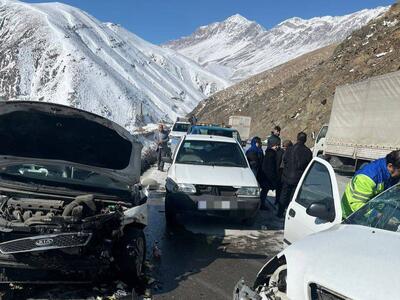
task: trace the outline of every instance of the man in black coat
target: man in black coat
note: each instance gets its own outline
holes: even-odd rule
[[[278,205],[282,189],[282,185],[283,165],[283,157],[286,151],[289,147],[293,146],[292,142],[290,140],[286,140],[282,142],[282,147],[279,148],[276,153],[277,157],[276,161],[277,163],[278,177],[276,189],[275,205]]]
[[[251,140],[251,146],[246,152],[246,157],[248,160],[251,169],[256,177],[258,173],[261,168],[264,155],[263,152],[261,139],[257,136]]]
[[[278,182],[277,155],[277,151],[280,146],[279,141],[272,141],[269,147],[266,149],[261,169],[258,174],[258,180],[261,187],[260,199],[261,201],[261,209],[267,209],[266,203],[267,195],[270,190],[275,190],[277,186]]]
[[[278,214],[276,215],[280,218],[283,218],[285,210],[288,206],[292,198],[295,191],[297,185],[303,173],[312,159],[312,152],[305,144],[307,140],[307,136],[304,132],[300,132],[297,136],[297,143],[293,146],[288,149],[285,154],[283,158],[283,165],[284,165],[282,177],[283,186],[279,202]]]

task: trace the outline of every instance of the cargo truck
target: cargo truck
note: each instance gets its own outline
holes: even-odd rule
[[[229,119],[229,124],[230,126],[238,131],[243,142],[247,141],[250,137],[251,117],[243,116],[230,116]]]
[[[313,152],[314,156],[319,156],[328,160],[335,169],[345,171],[355,171],[370,161],[384,156],[394,150],[400,149],[400,71],[376,77],[354,84],[337,87],[334,98],[329,124],[323,126],[316,138]]]

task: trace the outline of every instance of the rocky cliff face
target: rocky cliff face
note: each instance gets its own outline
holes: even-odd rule
[[[374,76],[400,70],[400,12],[399,5],[394,5],[383,17],[373,20],[365,26],[354,32],[335,48],[332,54],[323,55],[301,71],[291,75],[283,76],[281,81],[271,84],[267,83],[274,80],[275,74],[266,72],[248,80],[246,84],[242,83],[231,87],[226,91],[215,95],[200,103],[195,111],[201,121],[220,122],[227,122],[230,115],[240,114],[252,116],[253,120],[251,133],[265,137],[273,126],[279,124],[283,129],[282,136],[294,139],[297,132],[302,131],[309,133],[318,131],[322,124],[328,122],[335,90],[337,86],[356,82]],[[298,62],[293,61],[280,67],[289,70],[291,65],[302,64],[303,56]]]
[[[232,16],[224,21],[211,24],[207,26],[202,26],[191,35],[165,44],[163,47],[173,49],[197,62],[211,72],[221,77],[237,82],[286,62],[314,50],[342,41],[350,34],[385,12],[387,8],[381,7],[374,9],[360,11],[349,15],[334,17],[328,16],[309,19],[293,18],[287,20],[268,30],[255,22],[250,21],[239,15]]]

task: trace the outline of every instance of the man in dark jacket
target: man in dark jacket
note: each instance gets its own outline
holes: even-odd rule
[[[248,160],[251,169],[256,177],[261,167],[264,155],[262,149],[262,144],[261,139],[257,136],[251,140],[251,146],[246,152],[246,156]]]
[[[270,143],[270,147],[266,149],[261,169],[258,175],[258,180],[261,187],[260,199],[261,201],[261,209],[267,209],[266,203],[267,195],[270,190],[275,190],[277,186],[278,182],[277,183],[278,178],[277,159],[277,151],[280,146],[277,140]]]
[[[297,136],[297,143],[293,146],[288,149],[285,154],[283,158],[283,163],[284,165],[282,179],[283,185],[281,195],[279,200],[278,217],[283,219],[284,215],[284,212],[291,200],[295,191],[297,185],[303,173],[312,159],[312,153],[310,149],[304,145],[307,140],[307,136],[304,132],[300,132]]]
[[[276,153],[277,155],[277,160],[276,158],[277,164],[277,172],[278,176],[276,189],[275,204],[276,205],[278,205],[282,189],[282,185],[283,165],[283,157],[285,153],[285,152],[289,147],[293,146],[292,142],[290,140],[286,140],[282,142],[282,147],[279,148]]]
[[[157,132],[155,133],[154,140],[157,146],[157,160],[158,170],[163,171],[164,167],[164,163],[161,159],[167,155],[168,148],[169,132],[165,129],[163,124],[159,124],[159,127]]]
[[[273,130],[267,140],[267,147],[270,148],[272,144],[278,144],[280,147],[281,143],[281,139],[280,136],[281,130],[280,126],[275,126]]]

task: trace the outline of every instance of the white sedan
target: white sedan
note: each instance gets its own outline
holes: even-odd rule
[[[166,182],[165,213],[167,224],[175,224],[179,217],[201,215],[236,219],[246,223],[253,223],[260,207],[259,188],[256,178],[250,168],[242,148],[236,139],[228,137],[196,134],[190,134],[183,137],[172,159],[166,159],[171,165],[168,171]]]
[[[284,237],[285,243],[291,245],[269,261],[260,271],[252,288],[248,287],[241,280],[235,288],[233,299],[293,299],[297,300],[308,299],[334,300],[355,299],[400,299],[400,278],[397,273],[400,268],[400,258],[396,251],[400,248],[400,185],[397,185],[373,199],[366,205],[342,222],[341,200],[334,171],[328,163],[318,158],[314,158],[299,183],[286,215]]]

